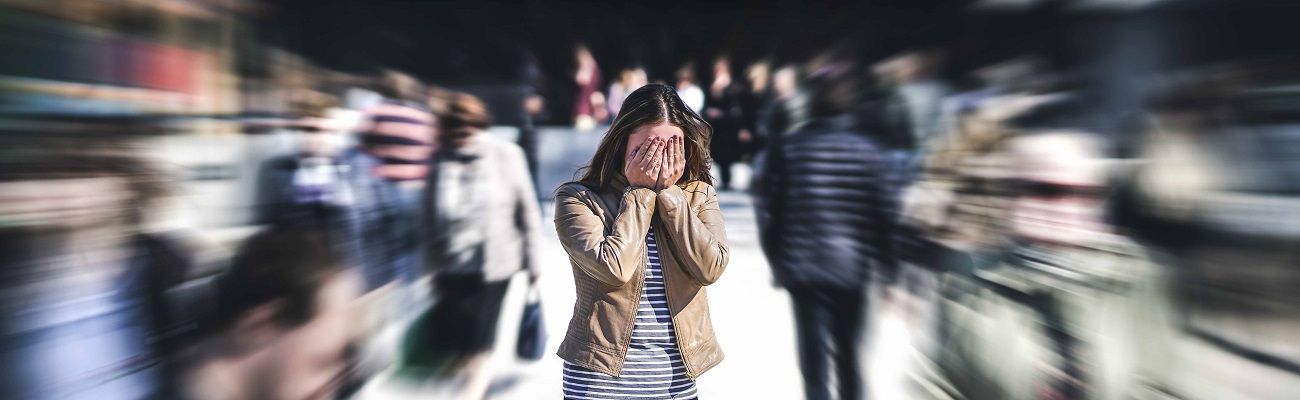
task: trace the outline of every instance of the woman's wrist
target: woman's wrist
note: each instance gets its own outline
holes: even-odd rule
[[[651,189],[634,185],[628,185],[623,192],[623,200],[626,206],[631,203],[625,203],[628,202],[644,205],[642,206],[652,209],[655,207],[655,201],[658,196],[658,194]]]
[[[629,184],[624,190],[624,194],[631,193],[637,190],[642,189],[650,190],[653,193],[657,193],[654,187],[650,187],[633,184]]]

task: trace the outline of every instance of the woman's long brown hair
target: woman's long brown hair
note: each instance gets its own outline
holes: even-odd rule
[[[597,191],[606,191],[617,178],[623,177],[624,157],[630,135],[640,127],[664,122],[682,129],[684,135],[685,165],[683,174],[677,185],[682,186],[693,181],[702,181],[711,185],[709,146],[713,128],[695,112],[685,105],[671,86],[656,83],[644,86],[631,93],[624,102],[617,117],[604,137],[590,162],[579,171],[582,175],[578,182]]]

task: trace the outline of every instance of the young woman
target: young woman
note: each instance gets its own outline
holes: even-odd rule
[[[717,281],[728,263],[729,253],[722,217],[708,171],[708,153],[711,127],[681,101],[673,87],[652,83],[630,94],[581,179],[557,189],[555,222],[559,237],[571,260],[578,293],[574,314],[558,354],[564,360],[563,387],[566,399],[696,399],[695,379],[724,358],[713,331],[704,287]]]

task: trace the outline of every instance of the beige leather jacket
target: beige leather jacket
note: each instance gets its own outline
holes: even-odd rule
[[[657,193],[650,189],[630,187],[622,180],[602,194],[580,184],[572,183],[561,186],[556,193],[555,225],[562,244],[570,258],[577,289],[577,298],[573,317],[557,355],[569,362],[615,376],[621,372],[629,346],[643,284],[647,258],[646,235],[652,223],[655,228],[670,310],[678,346],[682,353],[689,378],[694,379],[724,359],[712,328],[705,287],[717,281],[728,263],[729,251],[721,213],[713,186],[698,181],[667,188]]]

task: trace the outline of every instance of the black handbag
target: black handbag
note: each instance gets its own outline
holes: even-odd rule
[[[540,294],[536,284],[531,284],[526,299],[526,303],[523,309],[516,346],[517,356],[521,359],[532,361],[540,360],[543,356],[545,351],[546,336],[545,327],[543,321]]]

